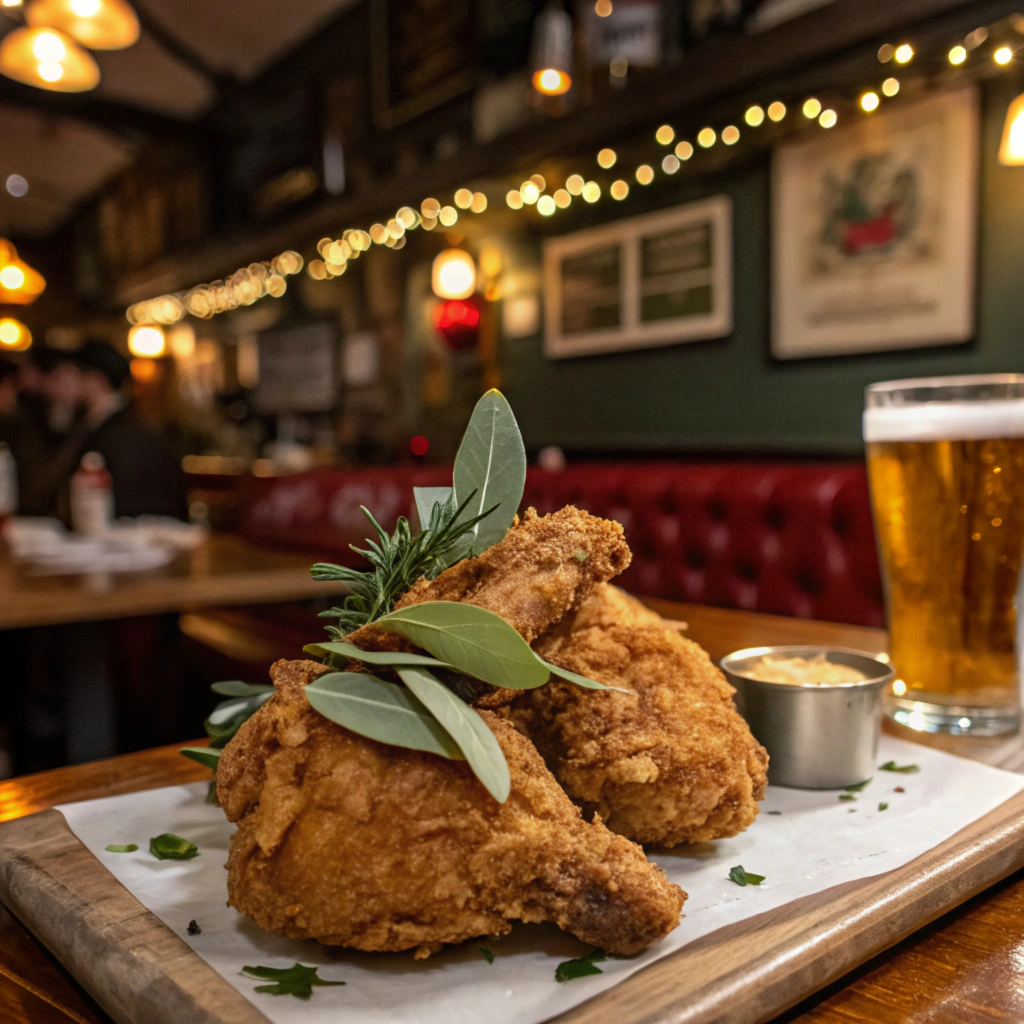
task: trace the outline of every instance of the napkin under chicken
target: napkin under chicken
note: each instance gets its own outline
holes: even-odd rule
[[[242,726],[225,749],[217,773],[217,794],[229,820],[239,825],[231,840],[228,868],[229,903],[272,932],[370,951],[416,950],[423,957],[446,943],[509,932],[511,920],[552,921],[586,942],[614,953],[633,954],[649,946],[677,926],[685,894],[645,858],[642,849],[605,828],[598,819],[587,823],[556,782],[529,741],[490,711],[481,714],[501,745],[512,775],[511,795],[503,805],[492,799],[464,762],[374,742],[334,724],[311,709],[303,687],[330,669],[310,661],[279,661],[270,672],[278,692]]]

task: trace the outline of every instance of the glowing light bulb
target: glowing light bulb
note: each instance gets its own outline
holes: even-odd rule
[[[890,77],[885,80],[882,84],[882,91],[885,96],[891,98],[898,94],[900,87],[900,83],[896,78]]]
[[[571,203],[572,198],[569,192],[565,189],[557,189],[553,195],[554,201],[557,207],[561,209],[567,208]]]
[[[837,115],[835,111],[830,109],[827,109],[822,112],[818,120],[822,128],[832,128],[837,122]]]
[[[470,208],[473,213],[482,213],[487,209],[488,203],[487,196],[481,192],[473,192]]]
[[[903,696],[907,690],[906,682],[901,679],[895,679],[892,685],[892,692],[897,696]]]
[[[573,174],[568,177],[566,181],[566,190],[573,196],[581,196],[585,186],[585,182],[581,175]]]
[[[1001,46],[993,54],[994,61],[999,65],[1004,66],[1010,63],[1013,58],[1013,51],[1007,46]]]
[[[62,40],[52,32],[41,32],[33,42],[33,53],[37,60],[43,63],[58,63],[63,60],[66,55],[66,47]]]
[[[818,117],[822,109],[822,105],[817,98],[811,97],[806,100],[802,107],[802,111],[805,117],[809,119],[814,119]]]
[[[765,114],[763,108],[758,105],[753,105],[747,109],[744,116],[746,123],[752,127],[758,127],[764,122]]]
[[[769,105],[767,113],[770,119],[774,122],[779,122],[786,116],[787,110],[785,104],[780,101],[774,101]]]
[[[601,192],[600,186],[594,181],[589,181],[583,186],[582,195],[585,201],[589,203],[594,203],[600,198]]]
[[[476,290],[476,267],[471,255],[463,249],[447,249],[436,255],[432,265],[432,289],[437,296],[444,299],[466,299]]]
[[[455,204],[459,209],[468,209],[472,203],[473,193],[468,188],[461,188],[455,192],[454,200]]]
[[[613,10],[613,5],[612,0],[596,0],[594,10],[598,17],[604,18],[610,16]]]
[[[678,158],[683,161],[688,160],[692,157],[694,150],[692,144],[687,141],[680,141],[675,148],[675,153]]]
[[[1024,93],[1012,100],[1008,110],[999,152],[999,162],[1006,166],[1024,166]]]
[[[506,202],[509,207],[514,210],[522,209],[524,204],[521,194],[518,190],[510,190],[506,195]]]
[[[25,281],[25,275],[21,268],[15,265],[11,264],[0,269],[0,283],[5,289],[13,291],[21,288]]]
[[[619,200],[623,200],[629,195],[629,185],[623,180],[619,179],[612,183],[609,192],[613,199]]]
[[[909,44],[904,43],[897,47],[894,53],[895,60],[900,64],[905,64],[911,61],[915,54],[915,52]]]
[[[536,184],[531,181],[527,181],[522,184],[519,190],[521,196],[524,203],[528,205],[534,205],[538,200],[540,195],[540,191]]]
[[[887,43],[881,46],[877,52],[877,56],[880,63],[886,63],[892,60],[895,53],[895,47]]]
[[[458,219],[458,212],[453,206],[445,206],[440,210],[439,217],[440,222],[444,227],[449,227],[455,224]]]
[[[565,94],[571,87],[571,77],[566,73],[553,68],[547,68],[534,73],[532,81],[535,89],[545,95],[555,96]]]
[[[948,53],[949,62],[954,65],[961,65],[966,61],[967,55],[967,51],[965,47],[961,45],[956,45]]]
[[[158,358],[164,354],[166,346],[165,332],[159,326],[142,324],[131,327],[128,337],[128,348],[133,355],[146,358]]]
[[[661,165],[664,172],[668,174],[674,174],[680,169],[680,161],[675,155],[669,154],[664,157]]]
[[[722,132],[722,140],[725,145],[734,145],[740,139],[740,130],[736,127],[729,124]]]
[[[597,163],[604,169],[608,169],[614,166],[617,159],[617,154],[612,148],[604,148],[597,154]]]
[[[73,13],[78,16],[84,18],[89,18],[93,17],[99,12],[101,5],[100,0],[71,0],[70,6]]]
[[[871,112],[875,110],[879,107],[880,101],[879,96],[874,91],[867,91],[860,98],[860,106],[866,112]]]
[[[544,216],[551,216],[556,211],[556,203],[552,196],[548,195],[542,195],[537,203],[537,209],[540,214]]]
[[[60,63],[52,62],[40,62],[37,68],[39,76],[45,81],[52,83],[59,81],[63,77],[64,69]]]
[[[675,137],[675,131],[671,126],[666,124],[659,127],[655,134],[656,141],[660,144],[665,145],[670,145]]]
[[[697,140],[699,145],[704,148],[709,148],[715,144],[717,137],[715,131],[709,127],[705,127],[698,133]]]
[[[635,173],[636,180],[642,185],[648,185],[654,180],[654,171],[649,165],[643,164],[638,167]]]

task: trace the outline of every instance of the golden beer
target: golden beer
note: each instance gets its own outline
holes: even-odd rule
[[[1024,377],[964,378],[878,385],[869,389],[864,429],[873,508],[885,583],[890,635],[890,656],[897,674],[888,710],[896,720],[921,730],[993,734],[1016,731],[1019,715],[1018,628],[1016,606],[1024,541]],[[879,388],[883,402],[898,397],[896,404],[873,404],[872,395]]]

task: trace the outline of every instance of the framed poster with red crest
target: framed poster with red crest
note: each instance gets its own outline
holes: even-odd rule
[[[778,147],[772,158],[772,354],[779,360],[963,343],[974,336],[978,136],[978,93],[973,87],[939,93],[914,102],[885,101],[879,110],[832,129],[808,128],[808,137]]]

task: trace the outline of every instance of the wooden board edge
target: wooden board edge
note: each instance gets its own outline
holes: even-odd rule
[[[105,1011],[119,1024],[270,1024],[267,1017],[221,977],[177,935],[133,897],[84,846],[71,831],[61,813],[52,809],[0,824],[0,900],[56,956]]]
[[[899,869],[831,888],[713,932],[629,977],[626,981],[553,1019],[552,1024],[762,1024],[1017,870],[1024,867],[1024,791],[942,843]]]

